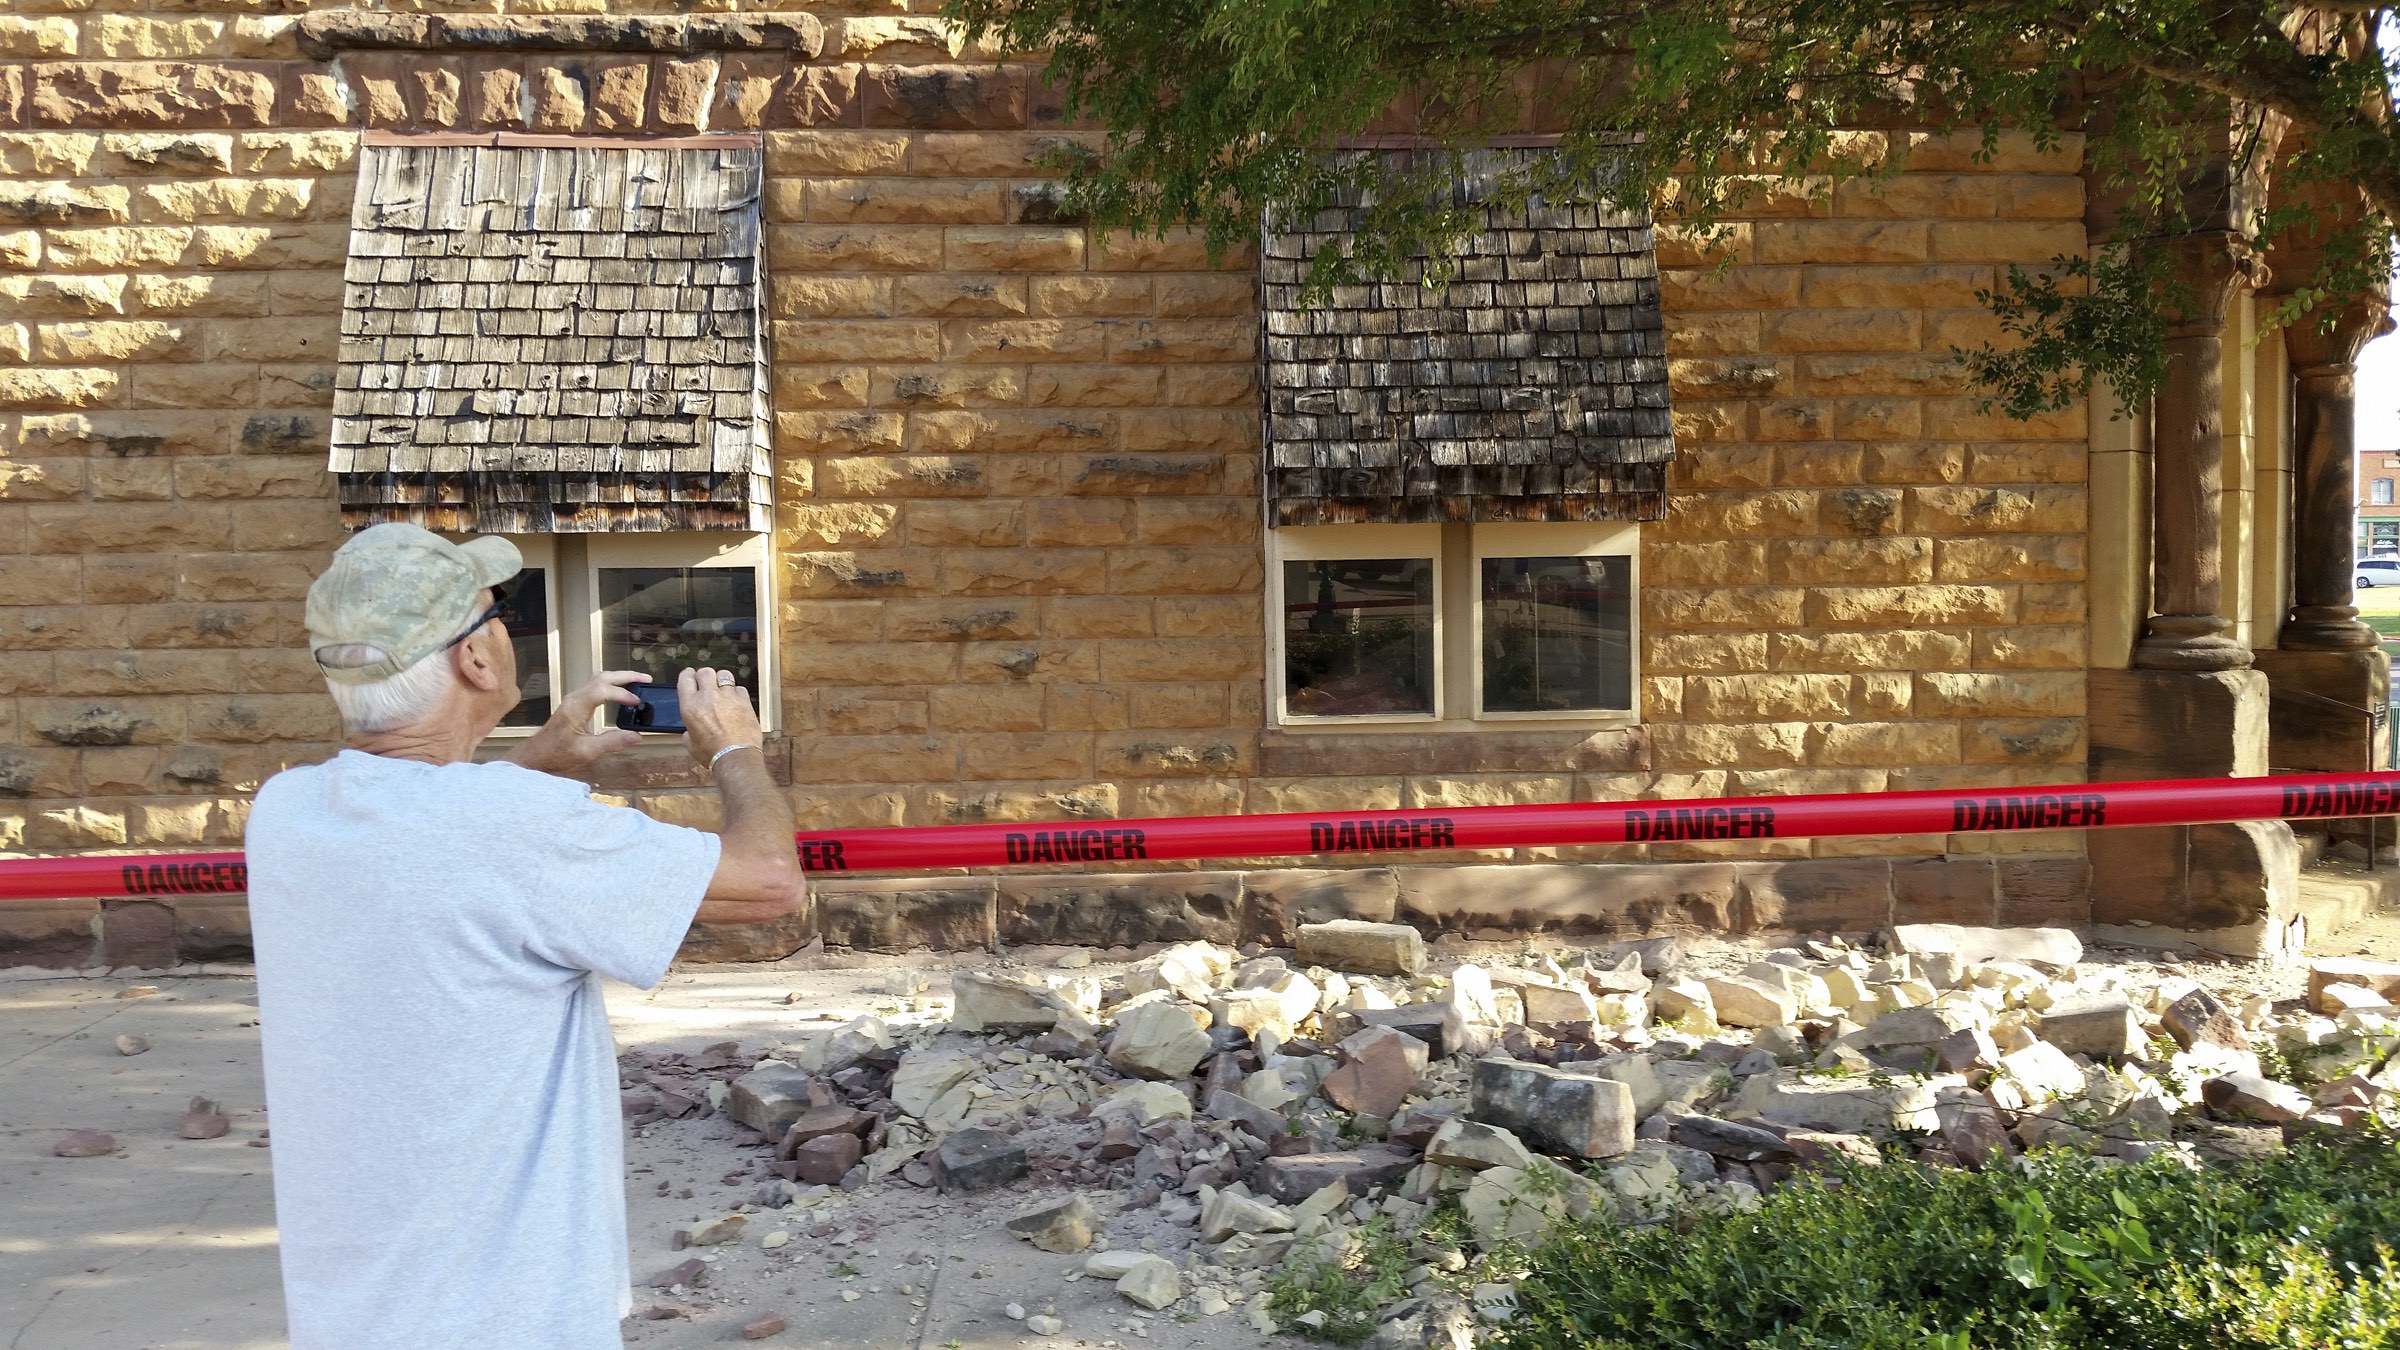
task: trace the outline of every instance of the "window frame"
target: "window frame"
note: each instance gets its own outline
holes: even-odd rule
[[[2368,504],[2382,506],[2395,504],[2394,495],[2394,479],[2386,477],[2376,477],[2370,480]]]
[[[1427,726],[1441,721],[1448,696],[1445,622],[1448,581],[1443,560],[1441,526],[1432,524],[1361,524],[1280,527],[1266,531],[1271,545],[1266,613],[1270,654],[1268,701],[1274,725],[1289,727]],[[1286,659],[1285,563],[1292,562],[1368,560],[1376,559],[1423,559],[1431,568],[1433,595],[1432,711],[1425,713],[1389,713],[1330,715],[1293,714],[1288,707]]]
[[[1569,523],[1510,523],[1472,525],[1466,566],[1473,583],[1467,597],[1473,611],[1472,654],[1469,659],[1469,717],[1475,722],[1598,723],[1626,724],[1639,721],[1642,689],[1641,600],[1639,525],[1631,522]],[[1485,623],[1481,578],[1483,562],[1489,558],[1557,557],[1604,557],[1619,556],[1627,558],[1630,599],[1627,618],[1628,707],[1567,711],[1496,711],[1485,709],[1482,657]]]
[[[759,675],[754,694],[763,730],[772,734],[780,729],[780,677],[773,567],[767,534],[711,531],[616,535],[504,535],[519,547],[525,566],[545,569],[545,593],[551,618],[548,645],[555,711],[566,693],[580,687],[598,672],[603,640],[599,574],[603,568],[658,567],[748,569],[754,573],[759,612]],[[492,733],[493,740],[523,738],[537,729],[530,727],[502,727]],[[597,711],[589,730],[603,729],[613,718],[610,709]],[[569,623],[578,624],[582,641],[572,645],[564,639]],[[641,733],[645,743],[673,738],[679,733]]]

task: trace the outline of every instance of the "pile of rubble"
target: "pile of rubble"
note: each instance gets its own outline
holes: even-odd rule
[[[1623,944],[1562,963],[1550,956],[1431,972],[1419,934],[1408,926],[1344,921],[1301,927],[1292,957],[1182,943],[1101,979],[1078,952],[1054,970],[955,973],[947,1007],[907,971],[887,991],[924,1015],[859,1018],[807,1035],[748,1066],[726,1045],[628,1080],[627,1112],[644,1121],[723,1110],[773,1153],[773,1175],[745,1210],[809,1208],[869,1186],[900,1185],[970,1196],[1022,1183],[1062,1193],[1008,1221],[1009,1231],[1049,1253],[1091,1253],[1071,1278],[1110,1281],[1133,1309],[1211,1316],[1242,1307],[1260,1331],[1315,1328],[1326,1314],[1268,1308],[1268,1284],[1295,1263],[1351,1261],[1367,1242],[1403,1243],[1413,1264],[1373,1343],[1390,1348],[1468,1345],[1474,1318],[1507,1315],[1504,1256],[1566,1217],[1662,1222],[1687,1209],[1747,1208],[1796,1173],[1841,1159],[1983,1169],[2040,1146],[2075,1147],[2129,1160],[2192,1147],[2195,1132],[2274,1135],[2345,1128],[2400,1101],[2400,964],[2326,959],[2311,966],[2303,999],[2214,992],[2179,964],[2092,965],[2066,930],[1902,926],[1871,947],[1830,940],[1769,951],[1690,957],[1675,938]],[[1136,1212],[1184,1237],[1172,1250],[1095,1250],[1104,1228]],[[694,1228],[693,1245],[742,1240],[743,1214]],[[1028,1334],[1061,1335],[1061,1318],[1017,1305]]]

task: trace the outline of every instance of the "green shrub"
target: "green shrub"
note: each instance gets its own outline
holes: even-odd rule
[[[2168,1156],[2123,1166],[2063,1151],[2038,1154],[2023,1167],[1972,1173],[1893,1166],[1851,1169],[1785,1186],[1753,1212],[1693,1216],[1684,1226],[1625,1229],[1594,1222],[1563,1226],[1532,1252],[1518,1289],[1520,1317],[1494,1335],[1506,1350],[2215,1350],[2219,1347],[2400,1350],[2400,1137],[2380,1131],[2201,1170]]]

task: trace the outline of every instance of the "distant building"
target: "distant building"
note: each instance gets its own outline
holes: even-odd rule
[[[2359,449],[2356,464],[2357,542],[2359,554],[2400,554],[2400,496],[2400,448]]]

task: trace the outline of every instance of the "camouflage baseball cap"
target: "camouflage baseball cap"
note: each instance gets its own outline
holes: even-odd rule
[[[351,684],[367,683],[395,676],[458,637],[483,606],[480,591],[506,581],[522,569],[522,556],[513,542],[491,535],[456,544],[414,524],[383,522],[360,532],[337,550],[329,569],[309,587],[304,615],[317,665],[329,681]]]

